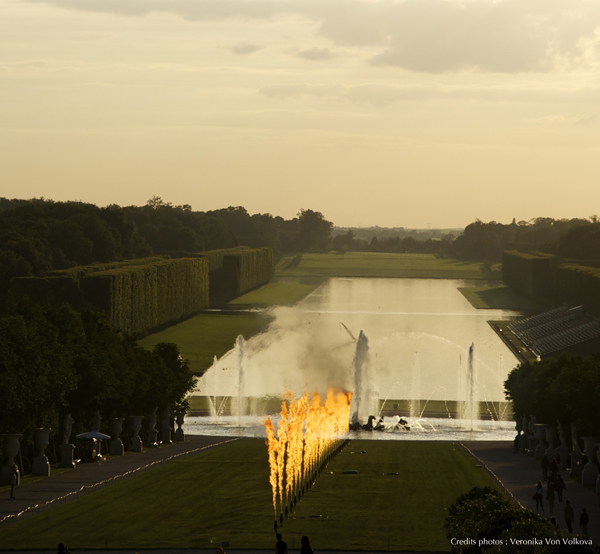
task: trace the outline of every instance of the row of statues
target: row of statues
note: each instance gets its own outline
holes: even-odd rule
[[[107,452],[112,455],[124,455],[124,444],[120,437],[123,430],[125,418],[114,418],[110,419],[112,426],[111,435],[107,435],[100,432],[102,418],[98,409],[94,416],[90,431],[77,435],[76,439],[85,440],[89,448],[83,450],[84,454],[88,461],[94,461],[100,454],[97,450],[98,441],[111,439]],[[0,471],[0,485],[10,484],[16,471],[18,486],[20,482],[21,472],[14,459],[19,454],[21,434],[6,434],[2,437],[2,454],[4,463]],[[32,474],[50,476],[51,467],[45,452],[50,442],[51,428],[37,429],[34,435],[34,444],[36,454],[31,467]],[[75,457],[76,447],[71,442],[72,429],[75,422],[70,413],[64,418],[62,441],[60,448],[60,459],[58,466],[62,468],[75,468]],[[128,451],[137,452],[142,452],[144,448],[144,442],[141,436],[143,416],[129,416],[131,429],[133,434],[129,441]],[[145,446],[149,448],[159,447],[159,432],[156,428],[158,408],[155,408],[149,418],[149,422],[146,434]],[[162,414],[160,433],[160,444],[171,444],[171,413],[169,405]],[[183,425],[185,412],[175,413],[177,428],[174,433],[173,440],[180,442],[184,441]]]
[[[538,460],[546,459],[550,464],[554,458],[560,469],[565,470],[569,468],[571,476],[581,476],[581,480],[584,485],[596,485],[596,493],[600,494],[600,449],[596,448],[600,445],[593,436],[587,436],[579,437],[576,426],[572,424],[570,429],[571,449],[567,444],[565,429],[561,422],[557,421],[556,426],[538,423],[535,416],[524,416],[516,421],[517,436],[515,438],[515,448],[523,452],[527,452]],[[556,446],[556,432],[557,428],[560,445]],[[583,452],[580,446],[581,439],[584,444]]]

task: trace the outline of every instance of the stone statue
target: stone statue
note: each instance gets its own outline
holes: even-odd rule
[[[70,413],[68,413],[65,418],[64,423],[64,429],[62,445],[66,445],[70,444],[70,436],[72,432],[72,426],[75,422],[72,417]]]
[[[562,446],[566,445],[566,440],[565,436],[564,429],[560,420],[557,420],[558,427],[559,433],[559,438],[561,445]]]
[[[154,429],[156,425],[157,421],[157,413],[158,407],[156,407],[152,412],[150,418],[149,425],[149,429]]]
[[[101,417],[98,409],[95,413],[93,420],[91,432],[92,431],[100,432]]]
[[[149,425],[148,429],[147,442],[146,446],[151,447],[158,447],[158,433],[155,427],[157,420],[157,414],[158,406],[152,412],[150,418]]]
[[[170,405],[167,405],[164,412],[161,431],[161,444],[172,444],[171,438],[170,419]]]
[[[579,444],[577,431],[576,427],[573,423],[571,426],[571,430],[572,448],[573,453],[580,453],[580,448]]]
[[[582,473],[584,460],[580,449],[578,436],[576,427],[573,423],[571,426],[572,452],[571,457],[571,476],[580,476]]]
[[[565,434],[565,430],[561,422],[557,420],[559,432],[560,446],[556,450],[558,463],[560,470],[565,470],[567,466],[567,462],[569,454],[569,450],[567,446],[567,443]]]

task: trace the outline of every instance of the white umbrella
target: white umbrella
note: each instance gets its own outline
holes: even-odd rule
[[[78,439],[98,439],[96,440],[110,439],[111,437],[105,434],[103,434],[97,431],[89,431],[87,432],[76,435],[77,440]]]

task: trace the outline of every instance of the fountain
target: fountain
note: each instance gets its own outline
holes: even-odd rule
[[[369,346],[367,337],[361,329],[356,345],[356,349],[352,365],[354,372],[354,394],[352,402],[351,423],[365,423],[371,415],[378,413],[375,391],[373,390],[374,382],[374,378],[370,360]]]
[[[469,420],[470,430],[473,430],[474,421],[479,419],[479,402],[475,400],[476,392],[476,379],[474,359],[474,344],[473,342],[469,348],[468,355],[466,377],[464,384],[465,388],[463,393],[465,398],[463,408],[461,415],[462,419]]]
[[[236,406],[237,410],[238,426],[241,426],[241,419],[244,414],[245,416],[244,395],[245,390],[244,387],[244,349],[245,341],[243,335],[238,335],[235,345],[235,349],[237,354],[237,369],[238,377],[237,404]]]
[[[220,359],[216,359],[210,369],[199,379],[196,394],[203,398],[201,411],[211,415],[203,420],[208,425],[227,427],[231,434],[261,435],[262,431],[256,426],[257,416],[274,413],[286,390],[298,397],[303,391],[324,393],[330,386],[354,392],[350,420],[365,425],[370,415],[376,416],[375,428],[382,417],[398,416],[410,420],[408,427],[422,417],[428,420],[412,427],[424,436],[433,432],[439,440],[485,439],[514,440],[511,424],[503,421],[508,404],[503,397],[504,365],[509,366],[510,353],[495,352],[486,341],[486,349],[477,350],[473,340],[461,343],[455,333],[446,329],[453,316],[462,314],[418,312],[418,323],[406,322],[404,318],[410,312],[393,312],[390,305],[384,318],[379,311],[348,311],[348,306],[358,308],[363,296],[356,294],[348,303],[348,297],[335,297],[335,306],[329,306],[323,294],[315,295],[322,309],[312,310],[307,302],[295,308],[277,308],[273,310],[274,319],[268,331],[246,341],[239,336],[233,348]],[[201,432],[191,426],[202,424],[190,413],[183,427],[187,433]],[[487,326],[471,334],[484,342]],[[395,435],[383,424],[385,438]],[[481,316],[474,313],[469,317],[470,323]],[[498,361],[490,363],[490,351]],[[344,314],[344,324],[340,324],[340,313]],[[406,437],[419,433],[400,433]],[[377,287],[392,285],[386,281]],[[491,430],[499,434],[485,436]],[[523,432],[523,442],[528,436]],[[450,426],[451,433],[444,432]]]
[[[420,372],[418,352],[415,352],[413,362],[411,374],[411,390],[409,404],[409,415],[413,418],[420,418],[421,414],[420,397],[421,397],[420,388]]]

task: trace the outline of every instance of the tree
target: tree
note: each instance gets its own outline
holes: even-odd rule
[[[314,252],[318,251],[322,252],[327,250],[330,241],[330,237],[333,226],[332,222],[326,220],[320,212],[316,212],[312,210],[307,210],[301,209],[298,215],[299,219],[299,245],[301,250],[305,252]]]

